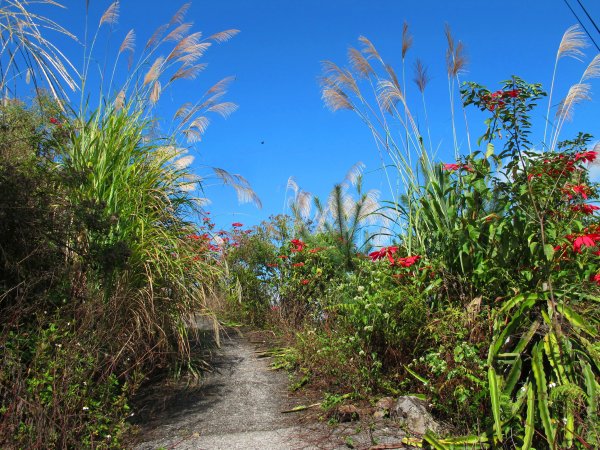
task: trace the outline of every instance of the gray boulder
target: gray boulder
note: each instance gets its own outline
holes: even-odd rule
[[[437,434],[442,431],[442,427],[435,421],[430,413],[427,409],[427,403],[423,400],[413,396],[401,396],[397,401],[392,412],[403,424],[406,428],[408,432],[421,435],[425,434],[428,429]]]

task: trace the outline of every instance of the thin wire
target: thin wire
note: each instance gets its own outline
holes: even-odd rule
[[[567,1],[568,0],[564,0],[564,2],[573,14],[592,42],[596,48],[600,51],[600,47],[596,42],[591,35],[588,30],[582,22],[579,17]],[[592,22],[596,28],[597,28],[594,22],[592,20]],[[586,10],[584,8],[584,10],[588,16],[589,17]],[[577,0],[580,5],[579,0]]]
[[[600,29],[596,24],[595,22],[586,9],[580,0],[577,0],[577,1],[581,8],[584,12],[598,33],[600,34]]]

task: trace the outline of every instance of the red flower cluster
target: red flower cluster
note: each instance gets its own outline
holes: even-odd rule
[[[443,164],[442,170],[449,171],[465,170],[469,172],[473,172],[474,171],[472,167],[468,165],[464,164],[448,163],[447,164]]]
[[[596,273],[596,274],[590,276],[590,281],[595,283],[599,285],[600,285],[600,273]]]
[[[307,279],[303,279],[302,281],[301,279],[301,284],[303,285],[307,285],[310,281]]]
[[[589,233],[577,236],[573,235],[567,235],[566,238],[572,242],[573,247],[573,251],[577,253],[581,253],[582,247],[592,247],[596,246],[596,242],[600,240],[600,233]]]
[[[511,98],[516,98],[519,94],[519,90],[513,89],[514,90],[504,91],[500,90],[493,93],[482,96],[482,100],[483,100],[488,110],[493,111],[496,109],[504,108],[506,104],[505,100]]]
[[[421,256],[417,255],[413,255],[415,256],[409,256],[401,258],[398,258],[395,263],[400,266],[408,268],[415,264],[415,263],[421,259]]]
[[[299,263],[295,263],[294,262],[293,267],[302,267],[306,264],[303,262],[297,262]]]
[[[54,117],[51,117],[49,120],[50,123],[54,125],[58,125],[60,123],[58,119]]]
[[[594,205],[586,204],[583,204],[579,205],[575,205],[571,207],[571,210],[575,212],[581,212],[585,214],[589,215],[593,214],[595,210],[600,210],[600,207]]]
[[[306,244],[300,240],[298,239],[293,239],[292,241],[291,239],[291,244],[295,247],[290,250],[293,252],[301,252],[306,246]]]
[[[393,246],[383,247],[380,250],[369,253],[368,257],[369,256],[373,262],[374,261],[387,257],[391,264],[394,264],[394,260],[393,256],[397,251],[399,247]]]
[[[595,151],[583,151],[585,152],[580,152],[575,154],[575,161],[577,161],[581,160],[585,162],[590,162],[590,163],[596,160],[597,156],[597,152]]]
[[[234,222],[233,224],[232,222],[232,227],[236,228],[243,227],[243,224],[238,222]]]

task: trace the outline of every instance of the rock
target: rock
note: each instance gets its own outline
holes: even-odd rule
[[[359,410],[356,406],[352,405],[340,405],[337,410],[337,417],[340,422],[348,422],[359,419]]]
[[[376,420],[380,420],[384,418],[389,415],[388,411],[384,410],[378,410],[374,412],[373,417]]]
[[[421,435],[425,434],[428,429],[436,433],[442,432],[442,428],[433,418],[427,409],[427,403],[423,400],[413,396],[401,396],[397,401],[393,411],[396,417],[402,421],[409,432]]]
[[[395,403],[393,398],[389,397],[383,397],[376,403],[375,407],[380,410],[391,411],[394,406]]]

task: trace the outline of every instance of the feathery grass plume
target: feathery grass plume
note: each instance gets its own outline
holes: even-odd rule
[[[44,37],[41,30],[53,31],[77,41],[75,36],[57,23],[39,14],[34,14],[29,11],[31,0],[14,0],[7,2],[3,2],[0,6],[0,37],[3,43],[0,49],[0,90],[5,97],[11,92],[8,86],[15,78],[25,77],[27,82],[32,81],[37,88],[41,86],[42,82],[46,84],[53,97],[62,105],[62,99],[66,96],[65,87],[73,91],[77,89],[75,79],[78,75],[77,71],[66,56],[51,42]],[[49,0],[41,0],[34,3],[63,8],[62,4]]]
[[[427,85],[430,80],[430,78],[427,72],[427,68],[420,59],[417,59],[414,66],[414,76],[413,80],[417,86],[420,92],[423,94]]]
[[[307,191],[302,190],[298,192],[295,198],[294,205],[299,214],[300,214],[301,218],[306,220],[310,215],[311,211],[312,199],[313,197],[311,193]]]
[[[217,42],[220,43],[224,43],[228,41],[240,33],[240,30],[234,29],[227,29],[229,30],[224,30],[220,32],[215,33],[208,37],[208,40],[212,40]]]
[[[356,186],[359,182],[365,168],[365,164],[359,161],[350,168],[346,174],[342,183],[344,184],[348,184],[352,186]]]
[[[409,27],[407,22],[406,21],[403,23],[402,40],[402,45],[401,50],[402,58],[404,61],[407,51],[412,47],[413,43],[413,37],[409,32]]]
[[[150,96],[149,99],[151,103],[152,104],[156,104],[158,101],[160,97],[162,91],[162,87],[160,81],[157,80],[153,82],[153,83]]]
[[[150,83],[158,79],[162,72],[163,64],[165,59],[162,55],[155,60],[150,68],[144,77],[143,81],[143,85],[145,86]]]
[[[403,95],[397,83],[384,79],[378,81],[376,85],[377,93],[377,99],[383,110],[393,115],[396,109],[396,104],[403,101]]]
[[[186,169],[193,163],[194,159],[195,159],[193,155],[186,155],[188,156],[183,156],[173,162],[174,167],[179,170]]]
[[[196,64],[190,67],[181,66],[173,75],[170,79],[169,82],[175,81],[179,79],[186,79],[191,80],[195,79],[198,75],[200,73],[208,66],[205,62],[200,64]]]
[[[333,85],[341,90],[348,89],[355,95],[359,95],[360,91],[356,81],[349,70],[341,68],[336,64],[330,61],[322,61],[322,71],[328,79],[328,83]]]
[[[351,102],[348,97],[344,92],[339,89],[335,87],[324,87],[322,90],[322,98],[326,105],[330,110],[334,112],[340,110],[353,110],[354,108]]]
[[[258,196],[251,187],[248,181],[242,176],[238,174],[232,174],[220,168],[213,167],[212,169],[216,176],[226,185],[233,187],[237,194],[239,203],[254,203],[258,208],[262,208],[262,204]]]
[[[379,54],[375,47],[370,40],[363,36],[360,36],[358,39],[363,45],[362,53],[365,54],[367,59],[375,59],[383,65],[383,60]]]
[[[168,24],[168,26],[171,26],[177,23],[182,24],[189,9],[191,5],[191,1],[181,6],[179,10],[173,15]]]
[[[175,28],[167,34],[164,38],[164,42],[179,41],[183,39],[187,34],[192,27],[192,23],[183,23]]]
[[[369,76],[373,75],[374,71],[368,61],[363,55],[360,51],[354,48],[350,48],[348,52],[348,58],[351,65],[354,70],[360,78],[369,78]]]
[[[238,107],[235,103],[229,102],[223,102],[213,105],[206,109],[207,112],[214,112],[220,115],[224,118],[227,118],[236,111]]]
[[[122,89],[117,95],[115,99],[115,111],[119,111],[124,107],[125,103],[125,93]]]
[[[234,82],[235,77],[231,76],[229,76],[222,79],[216,83],[206,91],[205,96],[207,96],[211,94],[217,94],[224,93],[228,86],[233,80]]]
[[[548,102],[544,132],[543,142],[546,143],[546,138],[548,130],[548,125],[555,125],[550,119],[550,108],[551,110],[553,96],[558,64],[560,59],[564,57],[570,57],[579,60],[584,56],[583,49],[588,46],[585,33],[581,30],[580,26],[576,24],[568,28],[563,35],[557,51],[552,76],[548,98]]]
[[[177,58],[183,55],[188,54],[193,54],[199,51],[203,51],[211,45],[210,43],[204,43],[200,49],[196,46],[200,44],[200,40],[202,37],[202,32],[195,32],[181,39],[176,45],[166,59],[169,61]]]
[[[119,48],[119,53],[123,53],[125,51],[135,52],[135,33],[134,29],[131,29],[127,34],[123,41],[122,42]]]
[[[448,43],[448,47],[446,53],[446,62],[448,74],[449,77],[454,77],[463,71],[466,66],[467,62],[464,45],[460,39],[456,44],[455,42],[449,25],[445,24],[445,35]]]
[[[591,88],[589,84],[583,83],[576,83],[570,87],[566,97],[559,103],[556,114],[557,119],[559,123],[572,120],[573,114],[573,107],[577,104],[591,99]]]
[[[169,28],[169,24],[163,24],[157,28],[151,36],[146,43],[145,47],[146,51],[147,49],[155,47],[157,43],[159,43],[162,37],[165,32]]]
[[[210,123],[210,119],[204,116],[201,116],[194,119],[187,128],[182,131],[183,135],[185,136],[188,143],[195,143],[200,141],[207,128]]]
[[[101,17],[99,24],[100,27],[104,24],[112,25],[116,24],[119,18],[119,12],[120,4],[119,0],[112,3],[105,11]]]
[[[581,81],[587,81],[587,80],[600,77],[600,52],[592,60],[588,65],[582,77]]]
[[[581,51],[589,45],[587,41],[585,33],[581,29],[579,25],[573,25],[567,29],[562,38],[557,53],[557,59],[564,57],[570,57],[579,60],[586,55]]]

